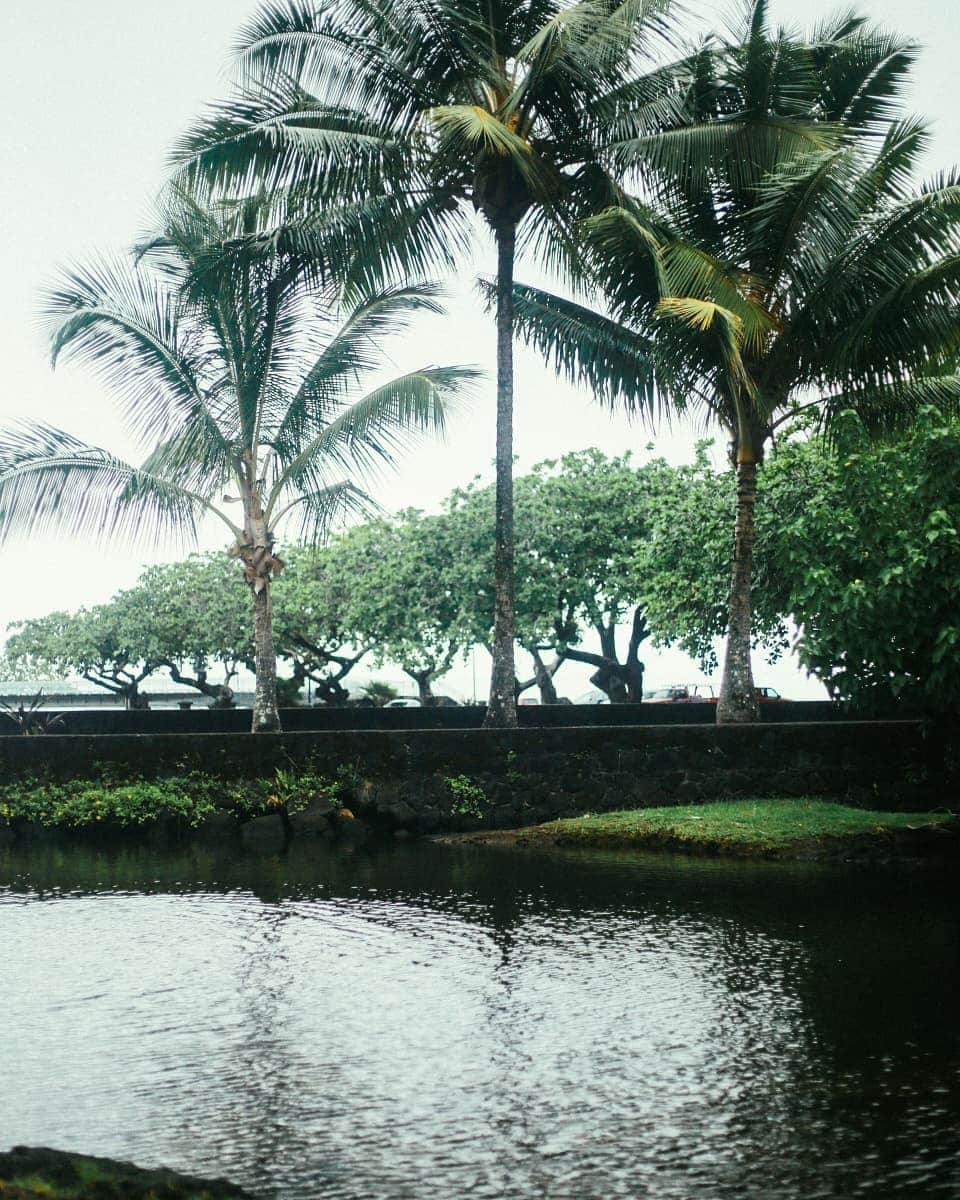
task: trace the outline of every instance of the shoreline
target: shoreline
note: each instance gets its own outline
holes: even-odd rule
[[[937,861],[960,858],[960,818],[951,812],[891,814],[855,809],[841,804],[822,801],[768,800],[752,802],[735,802],[657,809],[640,809],[557,820],[515,829],[484,830],[437,836],[434,842],[450,845],[475,845],[524,850],[616,849],[710,857],[796,861]],[[743,820],[742,813],[752,807],[754,827]]]

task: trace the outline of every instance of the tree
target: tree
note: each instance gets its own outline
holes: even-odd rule
[[[516,481],[517,547],[517,641],[533,659],[533,679],[516,682],[518,691],[538,684],[543,702],[557,702],[552,679],[564,661],[576,661],[596,668],[592,681],[616,703],[641,700],[644,668],[638,654],[650,631],[635,563],[657,513],[670,510],[678,491],[678,473],[657,458],[637,469],[629,455],[610,459],[595,449],[542,463]],[[469,640],[488,646],[494,611],[486,571],[494,504],[492,489],[475,485],[456,491],[447,503],[452,524],[451,543],[461,549],[455,557],[457,586]],[[631,627],[624,656],[617,646],[618,630],[626,619]],[[586,629],[597,635],[599,652],[586,649],[582,644]]]
[[[833,696],[869,711],[923,710],[932,714],[960,712],[960,620],[956,601],[960,586],[960,426],[929,406],[918,413],[906,438],[878,446],[871,443],[870,431],[853,412],[838,420],[829,454],[809,445],[790,446],[772,461],[767,483],[773,500],[789,513],[778,538],[770,545],[770,571],[789,582],[789,609],[800,627],[797,649],[801,663],[820,678]],[[815,476],[817,487],[802,492],[797,482]]]
[[[432,686],[470,646],[461,616],[462,580],[467,552],[445,515],[427,516],[416,510],[405,510],[393,522],[384,519],[351,529],[339,543],[337,552],[345,552],[362,565],[351,572],[358,583],[351,590],[351,608],[354,624],[364,642],[371,644],[377,665],[394,662],[414,681],[421,704],[430,705],[434,699]]]
[[[374,646],[357,624],[354,617],[354,591],[361,586],[366,564],[345,552],[345,545],[354,544],[364,526],[359,526],[320,548],[307,546],[291,548],[287,568],[276,586],[276,629],[280,654],[292,664],[293,683],[301,687],[309,680],[319,701],[331,705],[344,705],[350,694],[342,681]]]
[[[188,560],[149,567],[141,574],[136,587],[128,595],[136,616],[139,649],[144,659],[166,667],[173,682],[192,688],[212,700],[212,707],[233,708],[233,691],[230,685],[242,666],[254,663],[254,646],[248,607],[240,574],[222,552],[191,556]],[[223,668],[223,682],[212,682],[209,677],[212,666]]]
[[[409,278],[451,263],[470,238],[465,205],[480,212],[496,243],[497,410],[494,584],[496,607],[488,725],[515,725],[513,463],[513,278],[519,235],[556,266],[570,250],[570,218],[610,203],[617,189],[599,162],[598,147],[623,131],[646,132],[662,117],[658,80],[635,78],[643,34],[660,35],[666,0],[496,0],[388,0],[374,5],[362,0],[287,0],[265,6],[240,34],[240,63],[246,87],[211,112],[182,140],[175,158],[189,179],[229,190],[255,185],[282,198],[285,210],[303,214],[283,222],[274,237],[312,260],[338,269],[348,286],[380,280],[386,273]]]
[[[256,679],[253,731],[279,730],[271,585],[283,564],[275,549],[278,529],[296,527],[305,538],[320,538],[337,516],[369,503],[356,481],[370,465],[390,459],[408,433],[443,427],[450,399],[475,377],[469,369],[429,367],[391,380],[356,399],[356,379],[379,366],[382,338],[403,328],[411,313],[438,308],[431,288],[392,288],[353,303],[338,330],[330,297],[309,286],[301,265],[280,251],[249,260],[235,251],[236,236],[255,231],[262,208],[256,201],[204,209],[183,195],[170,202],[162,233],[131,260],[102,261],[68,270],[44,298],[54,364],[66,356],[92,366],[118,395],[132,433],[153,448],[138,467],[50,426],[27,422],[0,436],[0,537],[57,527],[75,535],[195,537],[199,520],[213,516],[227,527],[253,598]],[[239,504],[240,516],[229,516],[230,504]]]
[[[831,441],[805,435],[779,439],[759,478],[754,587],[754,640],[774,659],[793,642],[801,664],[824,683],[832,696],[867,712],[926,711],[939,714],[960,708],[960,638],[956,601],[960,580],[960,426],[932,407],[919,411],[908,435],[878,445],[853,411],[836,418]],[[679,644],[711,670],[716,664],[713,646],[725,629],[731,546],[725,532],[735,501],[734,480],[702,464],[690,481],[686,503],[655,527],[652,538],[641,548],[638,569],[646,584],[645,601],[659,644]]]
[[[585,222],[584,238],[616,320],[527,288],[517,292],[518,322],[528,337],[575,378],[591,382],[605,398],[654,409],[659,400],[687,413],[699,409],[726,431],[737,478],[735,531],[728,605],[728,634],[717,720],[744,721],[758,718],[750,659],[757,470],[772,435],[803,406],[815,407],[825,425],[845,409],[857,409],[867,427],[881,431],[906,421],[926,402],[954,410],[960,400],[960,380],[954,373],[960,270],[960,181],[950,174],[913,192],[910,178],[929,137],[921,121],[896,118],[897,101],[914,54],[913,47],[848,14],[819,29],[809,41],[767,30],[767,0],[749,0],[740,40],[704,46],[685,98],[686,113],[670,155],[671,138],[626,140],[619,148],[620,162],[639,173],[644,200],[628,200]]]
[[[710,443],[701,443],[695,463],[677,469],[674,494],[651,514],[647,538],[637,546],[635,561],[631,569],[656,646],[675,645],[699,661],[704,672],[711,674],[718,668],[716,646],[729,627],[728,609],[733,550],[730,534],[736,507],[736,478],[728,471],[715,471],[706,455]],[[791,459],[797,474],[794,488],[773,487],[769,475],[785,450],[781,443],[758,480],[758,505],[751,594],[753,611],[752,636],[754,647],[763,646],[771,662],[789,646],[790,580],[774,564],[781,532],[793,518],[796,508],[817,494],[822,485],[823,455],[808,455],[801,461]]]
[[[160,668],[162,662],[146,655],[141,635],[140,609],[136,592],[122,592],[109,603],[71,613],[60,611],[41,617],[12,623],[3,655],[14,671],[51,674],[62,677],[74,672],[92,684],[122,698],[127,709],[148,708],[147,698],[140,691],[141,685]]]

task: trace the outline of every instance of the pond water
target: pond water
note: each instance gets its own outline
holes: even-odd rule
[[[933,872],[579,853],[540,853],[410,844],[371,851],[308,847],[268,860],[190,850],[172,853],[40,848],[0,854],[0,1145],[49,1145],[230,1178],[262,1196],[287,1200],[458,1200],[462,1197],[680,1200],[957,1197],[960,1193],[960,891],[956,880]]]

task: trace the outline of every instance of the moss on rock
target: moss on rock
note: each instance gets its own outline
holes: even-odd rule
[[[165,1169],[145,1170],[128,1163],[48,1149],[17,1146],[7,1153],[0,1153],[0,1200],[253,1200],[249,1193],[223,1180],[203,1180],[179,1174]]]

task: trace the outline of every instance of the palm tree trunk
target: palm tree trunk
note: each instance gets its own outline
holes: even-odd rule
[[[514,691],[515,669],[513,459],[513,279],[516,242],[516,225],[499,225],[495,230],[498,250],[497,301],[497,412],[495,542],[494,580],[495,590],[495,616],[490,693],[484,726],[509,729],[517,726],[516,700]]]
[[[252,733],[279,732],[281,728],[277,700],[276,654],[273,632],[271,586],[269,580],[263,580],[261,589],[253,591],[254,615],[255,665],[256,681],[252,723]]]
[[[737,461],[737,491],[734,560],[729,598],[729,618],[726,652],[716,719],[718,723],[746,723],[759,720],[759,712],[752,672],[751,655],[752,610],[751,587],[757,471],[756,460],[751,456],[749,461]]]

